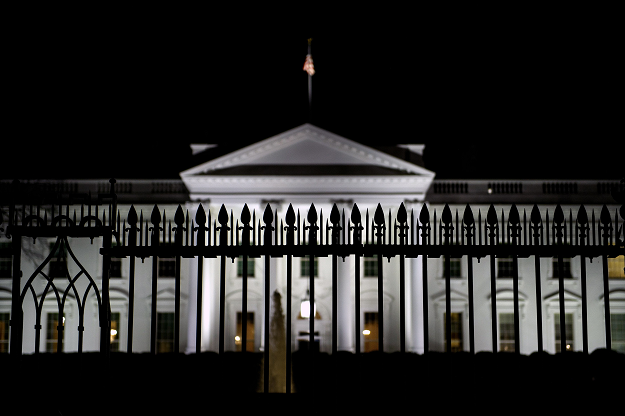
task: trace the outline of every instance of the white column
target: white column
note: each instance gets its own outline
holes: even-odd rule
[[[410,296],[407,306],[409,309],[409,324],[410,332],[407,336],[409,343],[407,350],[421,354],[424,352],[423,323],[423,284],[422,261],[421,257],[410,259],[410,278],[407,283],[408,289]]]
[[[209,286],[209,259],[204,258],[203,264],[202,307],[201,350],[209,350],[209,339],[218,337],[218,331],[214,334],[210,334],[210,328],[213,327],[211,320],[215,316],[210,307],[213,301],[218,299],[211,299],[211,294],[218,293],[218,279],[217,286]],[[196,352],[197,314],[198,258],[189,261],[188,273],[189,289],[187,343],[185,351],[187,354]],[[195,203],[187,203],[187,207],[190,217],[194,219],[199,205]],[[204,208],[208,217],[208,212],[209,206],[205,204]],[[216,343],[210,349],[215,350],[219,349]]]
[[[354,265],[353,256],[347,257],[344,262],[340,256],[338,259],[338,277],[337,311],[338,315],[337,319],[338,325],[338,340],[337,351],[348,351],[355,352],[354,327],[354,293]]]
[[[355,269],[353,256],[348,256],[344,262],[342,257],[338,257],[337,262],[337,333],[337,351],[348,351],[355,352],[354,325],[354,308],[355,304],[354,277]],[[345,215],[345,227],[349,227],[349,220],[353,204],[345,202],[336,203],[342,218]],[[341,235],[349,235],[343,232],[349,233],[349,229],[341,231]],[[347,242],[340,241],[342,244]],[[343,221],[340,225],[343,226]]]
[[[197,301],[197,256],[189,262],[188,272],[189,274],[188,278],[189,286],[188,291],[189,295],[188,310],[188,326],[187,345],[185,351],[186,354],[196,353],[195,343],[196,345]]]
[[[409,264],[409,277],[406,283],[406,290],[409,295],[406,303],[407,311],[407,351],[423,354],[424,350],[424,342],[423,331],[424,327],[423,316],[423,277],[422,256],[416,258],[411,258]],[[415,227],[422,206],[421,202],[405,203],[410,220],[411,211],[414,210]],[[411,230],[415,238],[420,238],[420,234],[417,234],[417,230]]]
[[[188,274],[188,284],[189,282],[188,291],[189,296],[188,299],[188,315],[187,338],[187,343],[185,351],[186,354],[195,353],[197,312],[197,256],[193,260],[189,261]],[[194,219],[197,211],[198,205],[195,203],[187,202],[185,207],[189,214],[190,218]]]

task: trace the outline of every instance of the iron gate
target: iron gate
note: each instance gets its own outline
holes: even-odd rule
[[[473,259],[488,259],[490,267],[493,351],[497,351],[497,302],[495,282],[495,260],[499,257],[511,257],[514,300],[515,351],[519,353],[519,258],[535,258],[535,281],[541,280],[540,258],[550,257],[557,258],[561,349],[565,351],[564,258],[598,259],[602,261],[605,317],[605,346],[610,350],[611,342],[608,259],[625,254],[622,222],[625,217],[625,207],[621,205],[619,212],[610,212],[605,204],[597,216],[581,205],[576,211],[565,212],[560,205],[544,216],[536,204],[530,212],[520,212],[514,204],[506,211],[497,212],[492,204],[485,214],[467,205],[463,212],[453,212],[447,204],[441,213],[431,212],[425,203],[416,214],[400,205],[395,214],[384,212],[379,203],[374,212],[362,212],[355,203],[350,212],[340,211],[335,203],[327,219],[312,203],[305,217],[290,205],[283,219],[267,205],[260,219],[246,205],[238,219],[223,204],[215,219],[200,204],[193,219],[179,205],[172,221],[155,205],[148,220],[133,207],[123,220],[117,211],[115,180],[110,180],[110,192],[93,197],[89,195],[75,195],[68,201],[57,200],[47,205],[37,201],[20,201],[19,183],[15,183],[14,196],[7,215],[6,235],[12,239],[12,285],[23,290],[12,290],[10,353],[15,356],[22,355],[23,305],[25,296],[30,292],[36,305],[37,333],[41,330],[41,308],[47,292],[53,293],[61,317],[68,297],[73,294],[79,310],[79,354],[82,350],[84,302],[91,289],[96,294],[100,327],[100,352],[106,357],[109,353],[110,314],[108,277],[102,280],[100,287],[83,267],[72,277],[66,269],[60,276],[68,282],[67,288],[61,292],[43,269],[53,258],[53,253],[64,247],[76,263],[81,264],[71,250],[67,238],[103,238],[104,244],[101,250],[105,270],[110,270],[111,258],[129,258],[129,303],[127,352],[132,353],[135,264],[136,258],[152,260],[151,352],[155,353],[157,304],[156,300],[157,262],[159,257],[173,257],[175,261],[175,330],[174,351],[179,353],[180,327],[180,268],[182,258],[194,258],[198,265],[196,351],[201,352],[203,263],[206,257],[220,260],[219,353],[224,353],[225,315],[225,260],[241,257],[243,263],[242,350],[246,351],[247,305],[247,262],[251,257],[264,259],[264,299],[270,299],[270,257],[285,257],[287,274],[286,315],[287,340],[291,340],[292,257],[307,257],[309,261],[310,316],[314,316],[315,282],[315,257],[332,258],[332,353],[337,353],[337,262],[340,257],[355,262],[354,292],[360,294],[360,259],[365,256],[378,258],[377,281],[379,323],[383,325],[383,258],[399,257],[400,317],[400,349],[405,352],[406,311],[405,302],[405,259],[421,258],[423,271],[423,331],[425,354],[429,351],[427,258],[443,257],[445,265],[446,350],[451,351],[451,307],[450,303],[451,259],[466,257],[468,261],[469,331],[470,353],[475,354],[474,324]],[[56,237],[54,249],[31,276],[25,279],[20,270],[21,238]],[[581,280],[582,296],[583,352],[588,353],[586,277],[585,261],[581,261]],[[540,284],[536,284],[538,352],[543,350]],[[356,354],[360,353],[360,296],[355,297]],[[31,283],[37,274],[47,281],[40,303]],[[269,333],[265,330],[264,385],[268,389]],[[90,281],[84,294],[76,291],[75,282],[81,278]],[[315,320],[309,319],[309,346],[314,344]],[[286,342],[287,370],[291,368],[291,344]],[[379,327],[379,350],[384,352],[384,331]],[[269,328],[269,302],[265,302],[265,328]],[[58,325],[58,347],[61,352],[63,325]],[[623,190],[614,194],[618,202],[623,204]]]

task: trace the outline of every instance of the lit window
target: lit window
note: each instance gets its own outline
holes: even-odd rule
[[[111,315],[110,343],[110,351],[114,352],[118,352],[120,349],[120,317],[121,316],[119,312],[112,312]]]
[[[364,338],[364,352],[379,351],[379,317],[378,312],[364,312],[364,328],[363,332]]]
[[[614,258],[608,258],[608,277],[611,279],[625,279],[625,258],[624,254]]]
[[[59,321],[59,313],[48,313],[46,316],[46,346],[45,350],[49,353],[56,353],[58,350],[58,341],[59,325],[64,325],[65,321],[65,317],[62,318],[62,322]],[[64,331],[61,332],[62,336],[61,341],[63,341],[64,335]]]
[[[499,350],[507,352],[515,352],[515,338],[514,317],[514,313],[499,313]]]
[[[174,313],[166,312],[168,313],[157,313],[157,323],[156,346],[156,353],[166,353],[174,351],[174,332],[175,334],[174,325],[175,317]]]
[[[611,320],[611,349],[621,353],[625,353],[625,314],[610,314]]]
[[[451,316],[451,352],[456,352],[463,351],[463,338],[462,317],[462,313],[453,313],[452,311]],[[446,313],[443,314],[444,324],[444,340],[445,352],[447,349],[447,324]]]
[[[567,313],[565,316],[565,325],[566,347],[566,351],[574,351],[574,345],[573,341],[574,337],[573,328],[573,314]],[[555,352],[558,353],[561,351],[561,345],[560,322],[560,313],[554,314],[555,332]]]
[[[0,353],[7,353],[9,349],[9,328],[10,313],[0,313]]]
[[[254,312],[247,312],[246,345],[246,352],[254,352],[254,339],[255,335],[254,318]],[[236,351],[242,351],[242,339],[243,317],[242,312],[237,312],[237,322],[235,340],[235,345]]]

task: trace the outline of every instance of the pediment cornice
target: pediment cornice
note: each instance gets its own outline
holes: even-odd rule
[[[339,165],[351,165],[355,164],[377,166],[396,170],[400,172],[433,177],[434,173],[424,168],[402,160],[309,124],[305,124],[298,127],[204,163],[180,173],[183,179],[237,166],[255,164],[269,164],[273,165],[303,163],[310,165],[334,164]]]

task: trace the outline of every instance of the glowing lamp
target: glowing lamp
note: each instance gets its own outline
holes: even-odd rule
[[[310,317],[310,307],[309,292],[307,289],[307,293],[306,296],[301,302],[300,313],[302,318],[307,319],[311,318]],[[313,314],[317,315],[316,314],[316,303],[314,303],[313,308]]]

